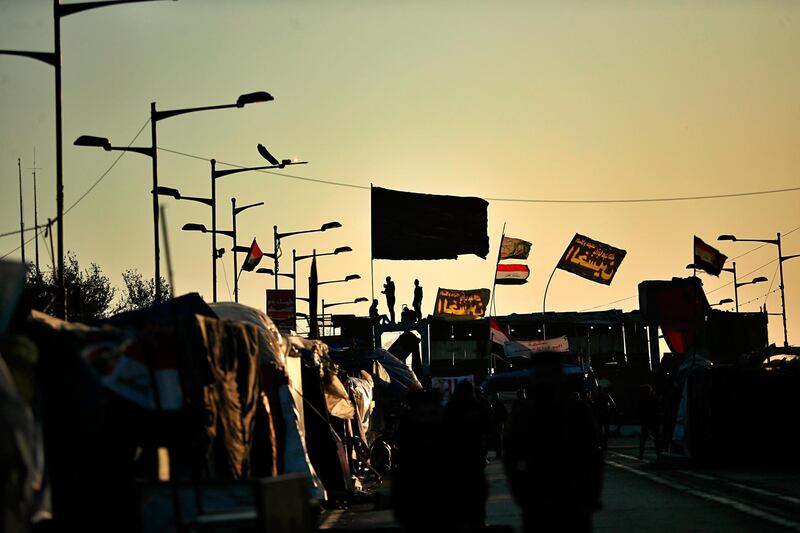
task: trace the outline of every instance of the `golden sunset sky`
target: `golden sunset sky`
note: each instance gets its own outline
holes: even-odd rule
[[[530,283],[497,289],[498,313],[541,312],[544,286],[557,260],[576,232],[628,251],[611,286],[602,286],[558,270],[547,293],[548,310],[637,309],[639,281],[689,275],[694,234],[736,260],[741,281],[765,275],[771,282],[739,288],[741,311],[781,311],[776,246],[716,241],[719,234],[772,239],[782,231],[784,255],[800,254],[800,191],[704,200],[628,203],[546,203],[497,200],[632,200],[719,195],[800,187],[800,3],[795,1],[537,1],[217,1],[184,0],[107,7],[62,19],[65,201],[69,207],[111,166],[118,154],[71,144],[82,133],[107,137],[116,145],[128,145],[148,120],[150,101],[165,109],[231,103],[241,94],[266,89],[275,102],[171,118],[158,124],[160,184],[194,196],[210,195],[209,163],[166,150],[248,166],[264,165],[255,148],[261,142],[279,157],[300,157],[310,162],[275,174],[243,173],[218,180],[218,227],[230,230],[230,199],[267,204],[238,216],[239,244],[247,245],[255,235],[263,250],[272,250],[272,225],[283,232],[313,228],[335,219],[344,228],[284,239],[281,271],[289,272],[292,247],[301,255],[349,244],[355,252],[319,260],[320,279],[329,280],[359,272],[361,281],[322,286],[320,296],[330,303],[370,295],[369,185],[427,193],[479,196],[489,200],[490,257],[442,261],[373,263],[376,297],[387,274],[397,282],[398,304],[411,303],[415,276],[425,288],[424,314],[432,311],[437,287],[461,289],[491,287],[500,232],[533,242]],[[55,213],[54,69],[31,59],[0,56],[0,233],[18,229],[17,157],[23,158],[26,226],[33,223],[31,171],[35,147],[41,221]],[[152,277],[151,165],[148,158],[128,153],[65,218],[65,243],[85,267],[96,261],[116,286],[122,284],[121,271],[132,267]],[[195,291],[211,299],[210,237],[179,231],[184,222],[210,223],[209,207],[165,198],[177,293]],[[1,0],[0,5],[0,49],[53,51],[52,3],[46,0]],[[790,343],[800,344],[800,258],[784,262]],[[241,302],[264,309],[264,289],[274,285],[271,277],[243,273]],[[733,297],[732,275],[702,276],[711,302]],[[221,300],[230,300],[232,259],[228,252],[219,266]],[[784,342],[780,316],[770,316],[770,342]],[[0,255],[19,245],[18,235],[0,239]],[[336,307],[337,311],[366,314],[368,305]],[[147,125],[133,144],[150,145]],[[289,175],[350,185],[346,186],[293,179]],[[309,263],[304,262],[297,278],[306,280]],[[307,283],[300,281],[298,294],[307,296]]]

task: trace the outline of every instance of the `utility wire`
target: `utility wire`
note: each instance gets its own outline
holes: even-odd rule
[[[619,199],[548,199],[526,198],[500,198],[486,197],[485,200],[500,202],[535,203],[591,204],[624,203],[667,202],[698,200],[716,199],[771,194],[800,191],[800,187],[746,192],[698,196],[647,198]],[[336,186],[340,186],[365,190],[370,190],[369,186],[359,185],[326,179],[303,177],[284,173],[261,170],[261,172],[288,178]],[[158,149],[165,152],[205,161],[210,161],[211,158],[160,147]],[[217,161],[218,163],[237,168],[248,168],[241,165]]]
[[[126,151],[121,151],[119,155],[111,164],[108,168],[83,194],[64,211],[62,216],[67,214],[83,200],[110,172],[119,161],[126,153]],[[148,118],[134,137],[126,147],[130,147],[136,141],[138,137],[149,123],[150,119]],[[22,245],[20,245],[0,257],[2,259],[21,249]],[[27,244],[37,238],[35,236],[24,242]],[[57,217],[51,222],[55,222],[59,219]],[[8,234],[2,234],[0,237],[6,236]],[[40,224],[39,228],[44,227]],[[11,232],[11,234],[20,232]]]

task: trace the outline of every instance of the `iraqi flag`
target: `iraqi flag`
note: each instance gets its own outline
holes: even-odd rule
[[[522,264],[498,264],[496,272],[495,283],[503,285],[517,285],[526,283],[530,273],[529,266]]]
[[[257,243],[255,237],[248,252],[244,262],[242,265],[242,270],[247,271],[253,271],[259,263],[264,254],[263,253]]]
[[[491,345],[491,352],[501,356],[505,356],[505,348],[506,343],[514,342],[512,338],[508,334],[503,327],[499,324],[495,318],[489,318],[490,335]]]
[[[702,270],[718,277],[728,257],[706,243],[696,236],[694,238],[694,267]]]

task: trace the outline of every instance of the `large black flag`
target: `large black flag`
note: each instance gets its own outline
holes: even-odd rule
[[[429,259],[456,259],[458,255],[473,254],[485,259],[489,251],[489,241],[487,233],[487,201],[480,198],[413,193],[373,187],[371,193],[372,235],[372,259],[412,260]]]

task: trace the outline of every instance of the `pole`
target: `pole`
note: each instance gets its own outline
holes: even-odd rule
[[[273,225],[274,237],[274,274],[275,272],[274,281],[274,287],[277,291],[278,288],[279,258],[279,247],[280,245],[278,236],[277,225]]]
[[[296,304],[297,300],[296,293],[296,249],[292,249],[292,267],[293,300],[294,307],[293,324],[293,329],[296,333],[297,330],[296,313]]]
[[[54,36],[54,43],[55,95],[56,145],[56,169],[57,235],[58,257],[57,282],[57,293],[55,301],[55,315],[59,318],[68,319],[66,293],[64,273],[64,247],[63,236],[64,230],[63,226],[64,210],[63,183],[62,134],[62,103],[61,99],[62,85],[61,36],[60,19],[58,11],[59,7],[59,0],[53,0]]]
[[[496,282],[497,270],[501,256],[502,250],[502,245],[504,238],[506,224],[505,221],[502,229],[500,242],[498,250],[498,254],[496,264],[493,275],[493,280],[491,296],[492,307],[493,311],[490,309],[490,316],[496,316],[496,301],[495,294]]]
[[[37,185],[36,180],[36,151],[34,146],[34,150],[33,178],[34,206],[34,225],[36,233],[35,244],[35,265],[37,276],[40,272],[39,253],[39,248],[38,244],[39,236],[38,213]]]
[[[156,102],[151,102],[150,112],[151,132],[151,144],[152,174],[152,203],[154,230],[154,273],[155,295],[155,302],[160,302],[162,298],[161,291],[159,236],[159,206],[157,190],[158,186],[157,142],[156,123]]]
[[[238,268],[237,253],[236,248],[237,244],[236,207],[236,199],[234,196],[231,200],[232,207],[233,239],[233,262],[234,284],[234,301],[238,304]]]
[[[325,317],[325,301],[323,298],[321,301],[321,308],[322,312],[321,314],[322,336],[324,337],[326,332],[325,323],[326,318]]]
[[[734,286],[735,304],[736,312],[739,313],[738,290],[737,281],[737,277],[736,262],[732,262],[732,270],[734,278]]]
[[[781,242],[781,235],[779,231],[777,234],[777,241],[779,261],[780,283],[782,310],[782,316],[784,335],[784,346],[789,347],[788,340],[785,299],[784,285],[783,266],[782,268],[783,260]]]
[[[167,229],[167,219],[164,206],[160,206],[160,216],[162,221],[161,228],[165,245],[165,250],[167,269],[167,273],[170,291],[169,297],[174,298],[174,280],[169,243]]]
[[[546,328],[545,324],[546,302],[546,298],[550,283],[552,279],[557,268],[557,264],[551,273],[545,288],[543,299],[542,322],[542,326],[543,340],[546,340]]]
[[[216,199],[215,172],[216,160],[211,158],[211,174],[212,222],[212,300],[213,302],[217,302],[217,285],[216,262]]]
[[[20,230],[21,252],[22,265],[26,267],[25,250],[24,225],[23,204],[23,190],[22,186],[21,165],[21,160],[19,157],[18,160],[19,191],[20,221]]]
[[[52,226],[54,221],[48,217],[48,223],[47,223],[50,242],[51,262],[52,268],[55,273],[56,267],[54,255],[53,236]]]

